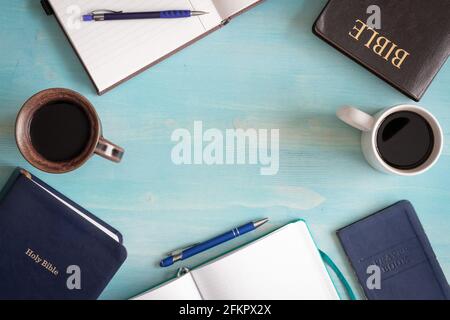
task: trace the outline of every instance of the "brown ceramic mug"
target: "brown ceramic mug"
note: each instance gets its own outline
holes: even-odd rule
[[[39,169],[51,173],[65,173],[76,169],[83,165],[94,153],[114,162],[120,162],[125,150],[103,138],[100,119],[91,103],[83,96],[71,90],[59,88],[43,90],[31,97],[22,107],[17,117],[15,133],[17,146],[24,157],[30,164]]]

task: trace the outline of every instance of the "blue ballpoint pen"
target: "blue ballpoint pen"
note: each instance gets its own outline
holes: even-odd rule
[[[188,248],[180,250],[177,252],[172,253],[165,259],[161,260],[160,265],[162,267],[167,267],[173,264],[178,261],[184,260],[195,255],[228,241],[254,230],[269,221],[268,218],[248,223],[240,227],[234,229],[228,232],[209,240],[202,243],[197,244]]]
[[[183,10],[169,10],[165,11],[143,12],[128,12],[108,10],[97,10],[92,12],[89,14],[81,16],[83,21],[99,21],[122,20],[145,19],[163,19],[182,18],[186,18],[194,16],[198,16],[208,14],[208,12],[199,11]]]

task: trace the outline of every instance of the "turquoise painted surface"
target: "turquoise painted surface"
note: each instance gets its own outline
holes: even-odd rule
[[[0,17],[0,184],[4,183],[15,166],[23,166],[115,227],[123,233],[129,256],[127,261],[102,295],[104,299],[126,299],[173,276],[177,268],[161,269],[156,265],[164,253],[180,246],[205,239],[251,219],[268,216],[272,223],[259,233],[254,233],[188,261],[188,265],[195,265],[259,235],[297,218],[306,219],[319,246],[333,257],[356,288],[356,282],[335,236],[337,229],[400,199],[409,199],[414,204],[446,275],[450,277],[450,184],[450,147],[450,65],[445,65],[420,103],[436,115],[441,123],[447,140],[441,161],[429,172],[419,177],[407,178],[384,175],[370,168],[361,155],[358,132],[337,121],[334,114],[337,108],[345,103],[360,106],[371,113],[390,105],[413,102],[315,37],[310,28],[326,1],[272,0],[233,20],[229,25],[100,98],[96,95],[83,69],[54,19],[44,15],[38,1],[1,1],[4,12]],[[15,116],[23,102],[34,93],[49,87],[67,87],[80,92],[91,100],[102,118],[105,136],[124,147],[127,151],[123,164],[117,165],[96,157],[76,172],[58,176],[39,172],[27,164],[17,151],[13,137]],[[194,120],[202,120],[205,127],[224,129],[236,127],[280,128],[280,170],[277,176],[259,176],[259,166],[175,166],[171,161],[171,132],[177,128],[192,128]]]

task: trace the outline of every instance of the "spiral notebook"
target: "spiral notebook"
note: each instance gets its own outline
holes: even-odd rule
[[[176,279],[163,284],[134,298],[136,300],[251,300],[257,299],[268,300],[276,299],[303,300],[338,300],[339,296],[305,222],[301,220],[289,224],[245,246],[197,268]]]
[[[54,13],[94,84],[98,94],[102,94],[164,59],[174,53],[224,25],[234,16],[257,4],[260,0],[172,0],[158,1],[136,0],[131,1],[121,0],[42,0],[48,14]],[[184,9],[206,11],[207,15],[181,19],[161,19],[95,22],[81,22],[81,16],[99,9],[121,10],[128,12],[174,10]]]

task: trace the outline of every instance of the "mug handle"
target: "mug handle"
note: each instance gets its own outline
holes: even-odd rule
[[[98,155],[111,161],[118,163],[121,161],[124,154],[124,149],[118,146],[104,138],[105,137],[100,137],[99,141],[94,152]]]
[[[337,117],[344,122],[353,127],[362,131],[372,131],[375,121],[374,117],[356,108],[349,106],[344,106],[337,111]]]

